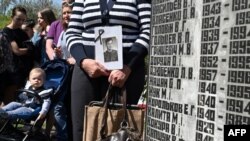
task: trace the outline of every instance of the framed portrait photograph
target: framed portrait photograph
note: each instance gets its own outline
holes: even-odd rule
[[[122,69],[123,65],[122,43],[122,30],[121,26],[104,26],[106,27],[101,27],[95,28],[95,59],[102,64],[103,64],[106,69],[111,70],[118,69]]]

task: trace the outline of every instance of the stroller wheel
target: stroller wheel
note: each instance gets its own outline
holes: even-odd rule
[[[25,138],[27,139],[24,141],[50,141],[50,138],[41,132],[37,132],[33,134]]]
[[[6,126],[0,136],[0,140],[3,141],[1,140],[6,141],[21,141],[21,140],[24,136],[24,134],[20,131],[19,131],[16,129],[10,124],[6,125]]]

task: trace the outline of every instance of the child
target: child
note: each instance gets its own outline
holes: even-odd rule
[[[30,71],[28,85],[24,88],[35,92],[41,97],[43,102],[41,103],[40,104],[39,100],[34,97],[29,97],[25,92],[20,94],[19,97],[23,102],[12,102],[1,108],[0,109],[0,117],[4,118],[15,119],[19,118],[23,119],[28,116],[32,114],[36,109],[36,108],[41,107],[41,111],[40,109],[39,114],[37,120],[41,119],[45,117],[49,109],[51,103],[50,96],[51,92],[52,94],[53,89],[49,89],[45,90],[44,86],[44,83],[46,75],[44,71],[40,68],[34,68]]]

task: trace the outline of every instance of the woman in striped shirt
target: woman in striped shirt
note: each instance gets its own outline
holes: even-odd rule
[[[76,65],[73,72],[71,89],[72,97],[71,103],[73,127],[73,135],[74,141],[82,141],[83,123],[84,114],[83,107],[89,104],[90,101],[97,100],[101,100],[102,96],[106,93],[109,83],[113,86],[120,88],[125,86],[127,91],[127,103],[132,104],[136,104],[143,89],[145,74],[145,68],[144,59],[148,52],[149,45],[150,27],[151,0],[75,0],[75,1],[68,29],[66,33],[67,39],[67,46],[76,61]],[[95,58],[94,43],[95,38],[94,31],[94,27],[107,26],[115,26],[118,25],[122,26],[123,54],[123,69],[108,71],[104,66],[94,59]]]

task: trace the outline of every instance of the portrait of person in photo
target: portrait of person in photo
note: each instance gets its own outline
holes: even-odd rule
[[[109,62],[118,61],[118,57],[117,44],[116,38],[112,37],[110,38],[103,38],[103,44],[104,58],[104,62]]]

